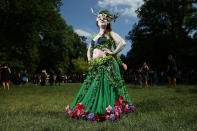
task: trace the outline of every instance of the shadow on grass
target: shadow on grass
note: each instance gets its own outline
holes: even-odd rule
[[[175,90],[177,93],[181,93],[186,94],[184,93],[196,94],[197,92],[197,87],[190,87],[186,88],[178,88]]]
[[[194,94],[196,94],[197,92],[197,88],[191,88],[190,90],[189,88],[189,93]]]
[[[145,113],[151,112],[154,111],[152,112],[157,111],[161,111],[164,107],[165,109],[164,102],[165,101],[159,100],[152,100],[148,99],[146,100],[145,100],[141,102],[136,103],[135,106],[139,113],[140,112]]]
[[[127,88],[134,89],[143,89],[143,86],[139,85],[126,85]]]
[[[166,115],[161,118],[163,119],[161,119],[164,124],[165,124],[167,128],[178,128],[182,127],[183,131],[184,129],[189,130],[187,129],[195,130],[196,126],[197,119],[195,118],[197,118],[197,114],[194,113],[196,112],[187,112],[183,114],[184,113],[179,112],[179,114],[178,115],[173,113],[174,112],[168,112],[170,113],[166,113]]]

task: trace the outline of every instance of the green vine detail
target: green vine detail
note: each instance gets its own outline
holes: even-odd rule
[[[92,59],[92,57],[88,63],[90,67],[96,65],[100,65],[108,61],[109,60],[115,58],[111,55],[107,55],[109,56],[105,56],[104,58],[100,58]]]
[[[102,50],[104,48],[109,48],[113,47],[113,49],[116,49],[116,45],[115,42],[114,42],[110,32],[108,32],[108,35],[110,39],[105,42],[103,42],[97,45],[93,45],[91,48],[90,53],[91,51],[91,56],[93,54],[93,50],[97,48],[98,49]],[[122,65],[123,63],[119,55],[117,54],[113,55],[114,59],[115,58],[119,65]],[[97,34],[94,34],[92,38],[93,40],[94,38]]]
[[[120,95],[121,96],[125,99],[124,100],[129,102],[130,103],[131,103],[130,98],[126,89],[125,90],[124,81],[120,75],[119,66],[116,60],[113,56],[110,55],[103,58],[91,59],[89,63],[90,65],[89,70],[87,74],[87,76],[76,98],[74,103],[70,106],[74,109],[72,109],[72,114],[77,103],[83,102],[84,98],[85,100],[86,95],[89,95],[89,98],[88,103],[93,103],[91,104],[87,104],[86,107],[85,112],[91,112],[92,107],[94,102],[99,88],[104,86],[102,82],[101,82],[104,78],[104,74],[106,79],[107,77],[108,85],[114,90],[115,94],[116,92],[115,97],[116,95],[115,100],[118,101]],[[88,94],[89,89],[91,87],[94,86],[90,94]]]
[[[116,49],[116,45],[115,42],[114,42],[110,32],[108,32],[108,36],[110,37],[110,44],[111,42],[110,46],[111,44],[114,49],[115,50]],[[123,63],[119,55],[117,54],[114,55],[114,56],[117,61],[119,65],[122,65]]]

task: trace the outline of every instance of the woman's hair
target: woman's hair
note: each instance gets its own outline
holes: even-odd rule
[[[111,32],[112,30],[110,22],[108,25],[107,23],[106,32]],[[97,28],[98,26],[99,28],[98,24],[98,21],[96,21]]]

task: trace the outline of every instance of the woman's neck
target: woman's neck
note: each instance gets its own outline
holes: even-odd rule
[[[102,35],[104,35],[106,33],[106,29],[102,28],[100,28],[99,34]]]

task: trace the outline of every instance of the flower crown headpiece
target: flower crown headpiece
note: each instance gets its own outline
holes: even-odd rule
[[[105,14],[107,17],[109,19],[107,20],[111,22],[113,20],[115,23],[116,19],[121,15],[118,13],[114,14],[116,15],[109,14],[111,13],[107,10],[100,10],[98,14],[97,15],[91,7],[91,9],[92,13],[96,16],[98,17],[98,15],[103,14]]]

